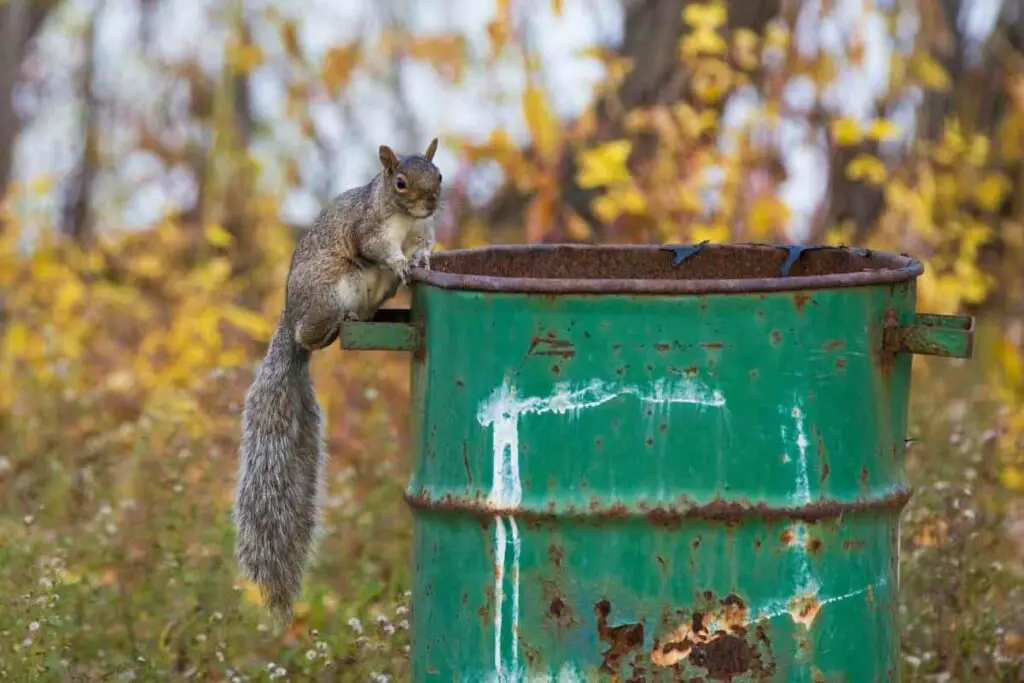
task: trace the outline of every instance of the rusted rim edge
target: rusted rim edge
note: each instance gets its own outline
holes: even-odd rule
[[[712,521],[740,521],[746,519],[788,519],[797,521],[814,522],[850,514],[886,510],[898,511],[905,507],[912,495],[912,489],[901,487],[883,496],[864,501],[846,501],[822,500],[801,506],[776,507],[765,504],[745,504],[733,501],[714,501],[709,503],[675,506],[638,504],[632,507],[621,504],[574,507],[562,510],[552,509],[534,509],[523,507],[493,507],[482,501],[463,499],[448,494],[436,500],[425,494],[404,493],[404,500],[411,508],[442,512],[455,512],[477,517],[511,516],[528,520],[542,520],[569,519],[598,521],[615,519],[644,518],[657,525],[672,525],[686,519]]]
[[[411,270],[411,280],[442,289],[467,290],[496,292],[593,294],[600,293],[651,294],[692,294],[770,292],[894,284],[914,279],[923,273],[923,265],[912,257],[871,250],[871,255],[892,261],[892,268],[816,276],[796,276],[772,278],[672,280],[656,279],[581,279],[500,277],[451,273],[415,268]],[[544,243],[527,245],[495,245],[463,249],[438,251],[437,255],[470,255],[480,253],[532,252],[562,250],[620,250],[663,251],[671,246],[658,244],[609,244],[605,245]],[[740,247],[757,249],[776,250],[782,246],[736,243],[719,245],[708,245],[705,249]],[[851,248],[836,246],[834,250],[853,252]]]

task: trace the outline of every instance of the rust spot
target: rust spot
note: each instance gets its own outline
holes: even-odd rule
[[[799,595],[791,599],[788,605],[788,610],[793,621],[805,627],[809,627],[813,622],[820,611],[821,607],[821,603],[815,595]]]
[[[846,359],[842,358],[837,358],[835,362],[835,367],[838,369],[843,369],[846,367],[847,363]]]
[[[647,364],[645,367],[648,372],[654,371],[653,370],[653,365],[651,364]]]
[[[561,370],[560,366],[558,364],[554,364],[553,366],[552,364],[552,373],[556,375],[560,374]]]
[[[611,603],[605,599],[595,604],[595,612],[597,616],[597,632],[599,640],[609,646],[603,653],[602,670],[611,673],[618,673],[620,660],[632,652],[642,648],[644,640],[644,627],[642,623],[629,623],[616,626],[610,626],[608,620],[611,613]]]
[[[564,555],[564,550],[560,547],[552,543],[548,548],[548,556],[550,561],[556,568],[561,569],[563,565]]]
[[[808,302],[812,301],[812,297],[808,294],[804,292],[796,292],[793,297],[795,305],[798,311],[802,312]]]
[[[756,369],[752,369],[749,373],[750,378],[753,380],[757,379],[758,375],[758,371]]]
[[[653,446],[654,442],[653,438],[648,436],[645,440],[645,444],[648,448],[649,447]]]
[[[657,562],[658,562],[660,570],[664,573],[668,571],[668,564],[665,558],[659,555],[655,557]]]
[[[864,541],[856,539],[848,539],[843,541],[843,547],[846,551],[862,549],[865,545]]]
[[[861,487],[866,489],[868,485],[869,475],[869,471],[867,466],[863,466],[860,471],[860,481]]]
[[[561,617],[566,607],[564,601],[560,598],[555,597],[550,603],[549,608],[549,613],[557,619]]]
[[[777,330],[771,332],[772,343],[776,345],[781,343],[782,337],[781,332]]]
[[[626,368],[623,366],[621,366],[616,369],[616,373],[620,376],[624,376],[625,374]]]
[[[823,544],[822,539],[810,539],[807,543],[807,548],[810,553],[815,554],[820,550]]]
[[[762,545],[762,541],[759,539],[755,539],[754,544],[754,546],[755,552],[759,552],[761,549]]]
[[[456,378],[455,383],[458,388],[463,388],[465,385],[462,379],[458,378]]]
[[[846,344],[845,340],[841,339],[838,339],[827,342],[824,346],[825,351],[833,351],[844,348]]]
[[[600,437],[595,440],[595,445],[598,450],[602,449],[603,447],[603,441]]]
[[[469,598],[468,592],[465,590],[463,590],[461,596],[461,603],[464,605],[468,604]]]
[[[830,467],[827,462],[822,465],[821,483],[825,483],[830,473]]]
[[[687,377],[693,377],[697,375],[698,369],[695,364],[692,364],[683,370]]]
[[[792,543],[794,539],[794,535],[792,531],[786,528],[780,535],[780,542],[784,545],[788,546]]]
[[[755,673],[760,681],[764,674],[774,670],[773,664],[766,667],[756,644],[748,640],[748,611],[744,602],[736,595],[730,595],[720,601],[720,608],[714,612],[694,612],[691,618],[666,635],[656,639],[651,655],[652,664],[661,667],[678,667],[684,661],[707,670],[706,680],[730,682],[745,674]],[[762,631],[758,630],[756,639],[767,643]]]
[[[691,542],[691,546],[694,550],[698,549],[702,541],[700,536],[694,538]],[[708,599],[712,599],[707,596],[711,593],[707,592],[705,597]]]
[[[576,352],[573,343],[568,340],[558,339],[556,334],[553,331],[548,333],[548,338],[533,337],[527,355],[530,356],[557,356],[568,359],[574,356]]]
[[[724,344],[717,342],[708,342],[701,345],[706,349],[720,349],[724,347]]]
[[[656,351],[665,352],[671,349],[671,345],[666,343],[658,343],[654,347]]]
[[[661,422],[659,426],[659,431],[662,433],[666,433],[668,430],[668,424],[664,422]]]
[[[468,489],[472,486],[472,476],[469,463],[468,456],[468,445],[464,441],[463,446],[463,462],[466,478],[466,483]]]

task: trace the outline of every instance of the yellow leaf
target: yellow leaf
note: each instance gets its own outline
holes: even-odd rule
[[[544,94],[538,87],[531,85],[525,89],[523,96],[523,110],[527,125],[533,137],[534,143],[543,158],[548,161],[553,161],[559,145],[559,121],[550,108]]]
[[[461,80],[464,70],[466,59],[466,45],[465,38],[458,34],[435,36],[417,36],[412,39],[407,46],[409,54],[412,58],[428,62],[447,79],[453,82],[457,82]]]
[[[712,28],[701,28],[681,38],[679,44],[679,52],[681,60],[703,55],[712,55],[716,56],[724,54],[728,48],[723,37]]]
[[[250,310],[229,304],[222,312],[223,318],[232,325],[249,335],[252,339],[260,341],[269,339],[275,327],[266,318]]]
[[[790,41],[790,33],[788,29],[781,21],[770,21],[766,27],[764,33],[764,48],[783,52],[787,49]]]
[[[361,55],[361,47],[357,44],[333,47],[327,51],[321,70],[321,77],[329,92],[333,95],[338,95],[350,79],[359,62]]]
[[[1010,180],[1003,174],[995,172],[989,172],[975,187],[972,194],[975,204],[980,208],[989,212],[996,212],[1000,207],[1004,199],[1009,193],[1011,189]]]
[[[727,18],[727,11],[725,5],[720,1],[716,1],[702,3],[692,2],[685,7],[682,14],[683,20],[688,25],[699,28],[712,29],[723,25]]]
[[[950,77],[939,63],[927,53],[917,53],[910,59],[910,72],[927,88],[938,91],[946,91],[950,86]]]
[[[237,73],[246,74],[250,72],[262,63],[263,59],[263,53],[259,46],[250,42],[243,42],[233,41],[227,45],[227,62],[230,68]]]
[[[1000,474],[1000,478],[1004,486],[1011,490],[1018,491],[1024,491],[1024,470],[1018,467],[1009,466],[1002,469]]]
[[[770,195],[761,197],[754,201],[749,211],[748,223],[752,236],[756,239],[763,239],[771,235],[782,234],[789,219],[790,212],[785,202],[777,196]]]
[[[868,135],[871,139],[878,140],[888,140],[896,137],[900,131],[899,127],[889,120],[881,119],[872,121],[868,131]]]
[[[860,154],[849,163],[846,170],[847,176],[852,180],[860,180],[872,184],[881,185],[885,180],[887,176],[887,171],[884,165],[878,158],[864,154]]]
[[[574,211],[568,210],[565,216],[566,228],[567,235],[577,241],[588,241],[592,236],[592,231],[590,225],[585,221]]]
[[[297,59],[301,57],[301,49],[299,45],[297,26],[295,21],[288,20],[283,22],[280,29],[281,37],[286,53],[290,56]]]
[[[631,141],[623,139],[605,143],[594,148],[582,151],[579,156],[580,167],[578,172],[577,181],[581,188],[587,189],[627,181],[631,178],[626,163],[632,147]]]
[[[759,39],[758,35],[752,30],[744,27],[736,29],[733,33],[733,58],[739,67],[746,70],[754,70],[759,64],[759,57],[757,51]]]
[[[712,224],[697,224],[691,227],[691,240],[695,243],[707,240],[713,243],[721,243],[727,241],[730,237],[730,232],[727,226],[721,223],[714,223]]]
[[[13,360],[26,357],[29,346],[29,334],[27,325],[19,320],[8,324],[7,331],[5,338],[8,359],[9,358]]]
[[[204,238],[212,245],[216,247],[228,247],[233,241],[233,237],[228,231],[218,224],[210,224],[204,230]]]
[[[1003,337],[998,341],[997,360],[1005,383],[1011,386],[1024,386],[1024,353],[1009,338]]]
[[[847,117],[840,117],[831,122],[831,131],[833,139],[838,146],[848,146],[858,144],[863,138],[860,124],[857,120]]]
[[[733,75],[732,71],[725,62],[717,59],[703,59],[697,66],[692,77],[690,86],[695,96],[702,101],[709,104],[717,102],[726,94],[732,85]]]

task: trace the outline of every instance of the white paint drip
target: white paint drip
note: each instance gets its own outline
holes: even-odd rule
[[[519,454],[519,418],[528,414],[559,414],[575,418],[584,410],[602,405],[621,396],[632,396],[643,402],[665,407],[672,404],[690,404],[699,406],[725,408],[726,402],[721,391],[709,389],[699,382],[683,379],[673,381],[661,378],[644,387],[593,380],[587,384],[574,386],[567,382],[557,384],[552,395],[545,397],[518,397],[516,388],[508,377],[478,408],[477,419],[482,427],[492,427],[492,484],[487,504],[496,512],[494,550],[495,566],[494,673],[488,680],[498,683],[510,683],[522,680],[518,659],[520,553],[521,547],[518,528],[513,516],[500,513],[516,508],[522,500]],[[505,586],[508,536],[512,544],[512,563],[510,569],[512,588],[511,623],[511,663],[505,665],[502,643],[504,620]],[[560,683],[584,679],[564,667],[557,678]]]
[[[767,603],[750,616],[750,622],[755,622],[764,619],[771,619],[787,615],[794,616],[789,605],[789,599],[783,598],[778,598]],[[884,587],[887,583],[887,577],[881,576],[875,583],[840,595],[818,599],[820,608],[856,597],[865,593],[872,589]]]
[[[493,426],[492,461],[493,481],[488,503],[497,510],[516,506],[521,502],[522,492],[519,470],[518,422],[521,415],[551,413],[576,417],[584,410],[602,405],[621,396],[631,395],[643,402],[664,405],[683,403],[707,407],[725,407],[726,400],[720,391],[708,389],[700,383],[692,380],[671,381],[661,378],[644,387],[593,380],[587,384],[575,387],[566,382],[557,384],[551,396],[518,398],[515,385],[507,378],[478,409],[477,418],[482,427]]]
[[[793,406],[788,412],[793,421],[792,429],[795,434],[796,453],[794,458],[787,452],[784,459],[787,463],[796,460],[795,485],[795,496],[798,503],[804,505],[811,503],[810,479],[807,449],[810,444],[807,434],[804,415],[800,400],[796,399]],[[818,586],[812,575],[809,556],[806,545],[807,535],[806,525],[798,521],[794,526],[794,539],[791,545],[797,554],[796,585],[797,591],[806,594],[816,594]],[[790,440],[790,431],[784,423],[781,427],[782,442],[788,444]],[[780,408],[780,412],[785,412],[785,408]]]
[[[502,517],[496,517],[495,522],[495,589],[494,642],[494,667],[499,676],[499,681],[504,681],[504,675],[501,644],[503,620],[504,588],[505,559],[506,549],[506,535]]]

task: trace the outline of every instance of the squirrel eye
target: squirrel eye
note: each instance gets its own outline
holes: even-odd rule
[[[396,179],[395,183],[398,190],[405,190],[407,187],[407,182],[404,176],[399,175]]]

